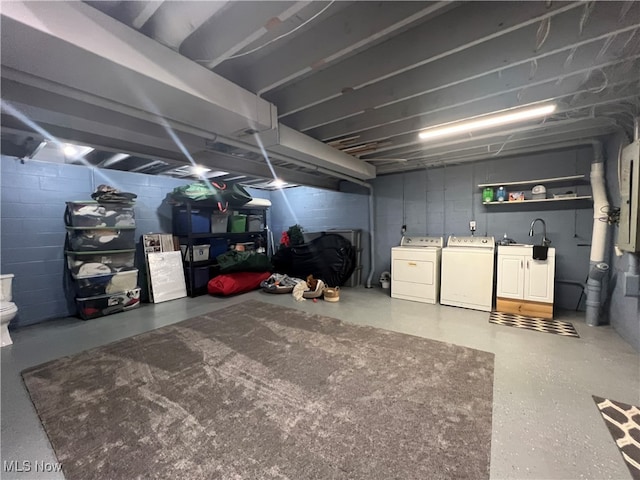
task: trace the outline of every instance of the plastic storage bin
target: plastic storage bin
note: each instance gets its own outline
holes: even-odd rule
[[[107,275],[101,275],[92,277],[78,278],[74,283],[77,297],[85,298],[108,294],[113,294],[135,289],[137,287],[138,269],[134,269]]]
[[[226,233],[228,226],[228,220],[229,216],[225,214],[213,214],[211,218],[211,233]]]
[[[214,238],[210,240],[209,258],[214,259],[219,255],[225,253],[228,249],[228,243],[226,239],[222,238]]]
[[[191,268],[195,269],[194,270],[194,289],[199,289],[206,288],[208,283],[210,279],[210,267],[187,267],[185,270],[185,279],[188,286],[190,281],[191,275]]]
[[[78,252],[87,251],[97,251],[127,249],[135,249],[135,227],[112,228],[98,227],[67,227],[67,232],[68,246],[69,250]]]
[[[231,215],[229,223],[229,231],[233,233],[241,233],[246,231],[247,219],[247,215]]]
[[[174,230],[177,235],[187,235],[190,233],[210,233],[211,225],[211,215],[210,210],[205,210],[195,209],[191,208],[191,232],[189,229],[187,211],[187,209],[181,209],[177,211],[177,215],[174,221]]]
[[[95,201],[72,201],[66,203],[67,207],[65,213],[65,222],[67,226],[78,227],[135,227],[135,213],[133,204],[129,203],[115,203],[101,204]]]
[[[114,251],[80,252],[66,251],[68,266],[74,279],[92,277],[114,273],[126,269],[132,269],[134,266],[134,260],[135,250],[118,250]]]
[[[91,319],[133,309],[140,306],[140,287],[123,292],[110,295],[103,295],[84,298],[76,298],[76,303],[80,317],[85,320]]]
[[[263,222],[263,217],[260,215],[249,215],[247,218],[247,232],[260,232],[264,229]]]
[[[210,245],[193,245],[193,252],[194,262],[204,261],[209,259],[209,255]],[[183,259],[187,261],[191,262],[191,253],[189,250],[188,245],[180,245],[182,253]]]

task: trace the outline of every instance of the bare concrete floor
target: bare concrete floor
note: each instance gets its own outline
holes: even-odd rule
[[[495,365],[491,479],[626,479],[631,477],[591,397],[597,395],[636,405],[640,404],[640,356],[608,326],[595,328],[586,326],[582,315],[564,311],[557,319],[572,321],[582,338],[577,339],[489,324],[488,313],[436,305],[429,305],[389,298],[388,291],[370,289],[343,289],[339,303],[295,302],[291,296],[254,292],[229,299],[221,299],[205,296],[146,306],[133,311],[85,322],[73,318],[49,322],[13,332],[14,345],[1,349],[1,455],[3,463],[0,475],[3,479],[63,479],[62,473],[35,473],[34,462],[56,462],[54,454],[21,380],[20,373],[23,369],[63,356],[75,353],[251,299],[256,299],[338,318],[351,323],[373,326],[488,351],[495,354]],[[5,472],[5,461],[31,461],[32,472]]]

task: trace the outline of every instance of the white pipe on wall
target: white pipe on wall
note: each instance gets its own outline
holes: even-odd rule
[[[609,270],[609,265],[604,262],[605,256],[608,225],[607,217],[610,207],[607,197],[604,170],[603,145],[598,141],[592,141],[594,157],[591,167],[590,178],[594,205],[593,210],[593,226],[590,259],[590,273],[587,281],[586,322],[588,326],[596,326],[600,324],[600,314],[603,302],[602,295],[603,290],[602,285]]]
[[[607,216],[610,207],[607,199],[605,186],[604,171],[604,164],[600,158],[600,162],[592,164],[590,176],[593,200],[593,216],[594,222],[592,236],[592,243],[590,257],[590,261],[595,263],[604,261],[606,245],[606,239],[608,227]]]

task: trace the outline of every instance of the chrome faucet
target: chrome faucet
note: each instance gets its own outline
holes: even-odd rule
[[[545,246],[549,246],[552,242],[547,238],[546,233],[546,224],[544,220],[540,218],[535,218],[532,222],[530,227],[529,236],[533,237],[534,233],[534,226],[536,222],[540,221],[542,224],[543,228],[543,232],[542,245]]]

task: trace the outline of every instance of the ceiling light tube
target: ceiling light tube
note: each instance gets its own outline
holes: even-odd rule
[[[454,123],[444,126],[430,128],[419,133],[419,138],[423,140],[457,134],[458,133],[465,133],[522,121],[546,116],[554,112],[556,108],[556,104],[548,104],[546,105],[526,108],[483,117],[471,120],[466,120]]]

